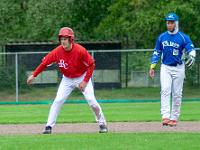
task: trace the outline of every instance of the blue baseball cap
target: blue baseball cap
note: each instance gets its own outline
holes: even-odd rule
[[[168,21],[178,21],[179,19],[179,17],[174,13],[170,13],[166,15],[165,20]]]

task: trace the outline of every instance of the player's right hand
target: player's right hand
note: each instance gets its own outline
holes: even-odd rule
[[[155,73],[154,69],[150,69],[149,72],[149,76],[153,79],[155,75]]]
[[[87,85],[87,82],[83,81],[79,84],[79,89],[83,92],[85,89]]]
[[[27,84],[30,85],[33,81],[35,77],[32,75],[30,75],[27,79]]]

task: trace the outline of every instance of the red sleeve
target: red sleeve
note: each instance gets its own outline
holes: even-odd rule
[[[92,75],[95,67],[95,63],[93,58],[92,57],[88,52],[86,49],[83,53],[83,61],[86,66],[88,66],[88,68],[85,76],[84,79],[85,82],[88,82]]]
[[[89,67],[84,78],[84,81],[87,82],[88,82],[92,75],[95,67],[95,64],[94,63],[90,66]]]
[[[56,51],[55,50],[51,52],[45,56],[42,60],[42,64],[48,66],[55,62],[56,62]]]
[[[33,76],[36,77],[37,77],[38,74],[45,70],[47,66],[42,64],[42,62],[35,70],[33,73]]]
[[[41,64],[37,67],[33,73],[33,76],[36,77],[36,76],[47,68],[47,66],[49,66],[54,62],[56,61],[55,56],[55,52],[53,51],[51,52],[45,56],[42,60]]]

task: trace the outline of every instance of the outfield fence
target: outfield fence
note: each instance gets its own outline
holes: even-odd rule
[[[55,64],[49,67],[38,76],[34,81],[32,86],[28,86],[26,83],[27,78],[40,63],[42,59],[48,52],[10,52],[8,53],[0,53],[0,101],[6,101],[19,103],[19,102],[34,101],[38,101],[38,99],[44,100],[48,100],[53,98],[51,93],[55,94],[61,78],[62,76],[58,70]],[[94,87],[97,89],[102,89],[108,88],[112,89],[117,88],[142,87],[160,87],[159,78],[159,63],[156,69],[156,74],[153,80],[149,78],[148,71],[149,73],[150,60],[152,53],[153,49],[125,49],[121,50],[88,50],[95,59],[96,67],[93,76]],[[185,82],[193,84],[200,85],[200,63],[199,48],[197,48],[197,57],[196,62],[192,69],[186,69],[187,75]],[[50,87],[50,92],[45,97],[39,94],[43,92],[44,87]],[[33,95],[29,95],[33,87],[37,92]]]

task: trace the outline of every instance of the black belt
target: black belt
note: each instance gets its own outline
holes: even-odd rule
[[[169,66],[177,66],[179,64],[166,64]]]

